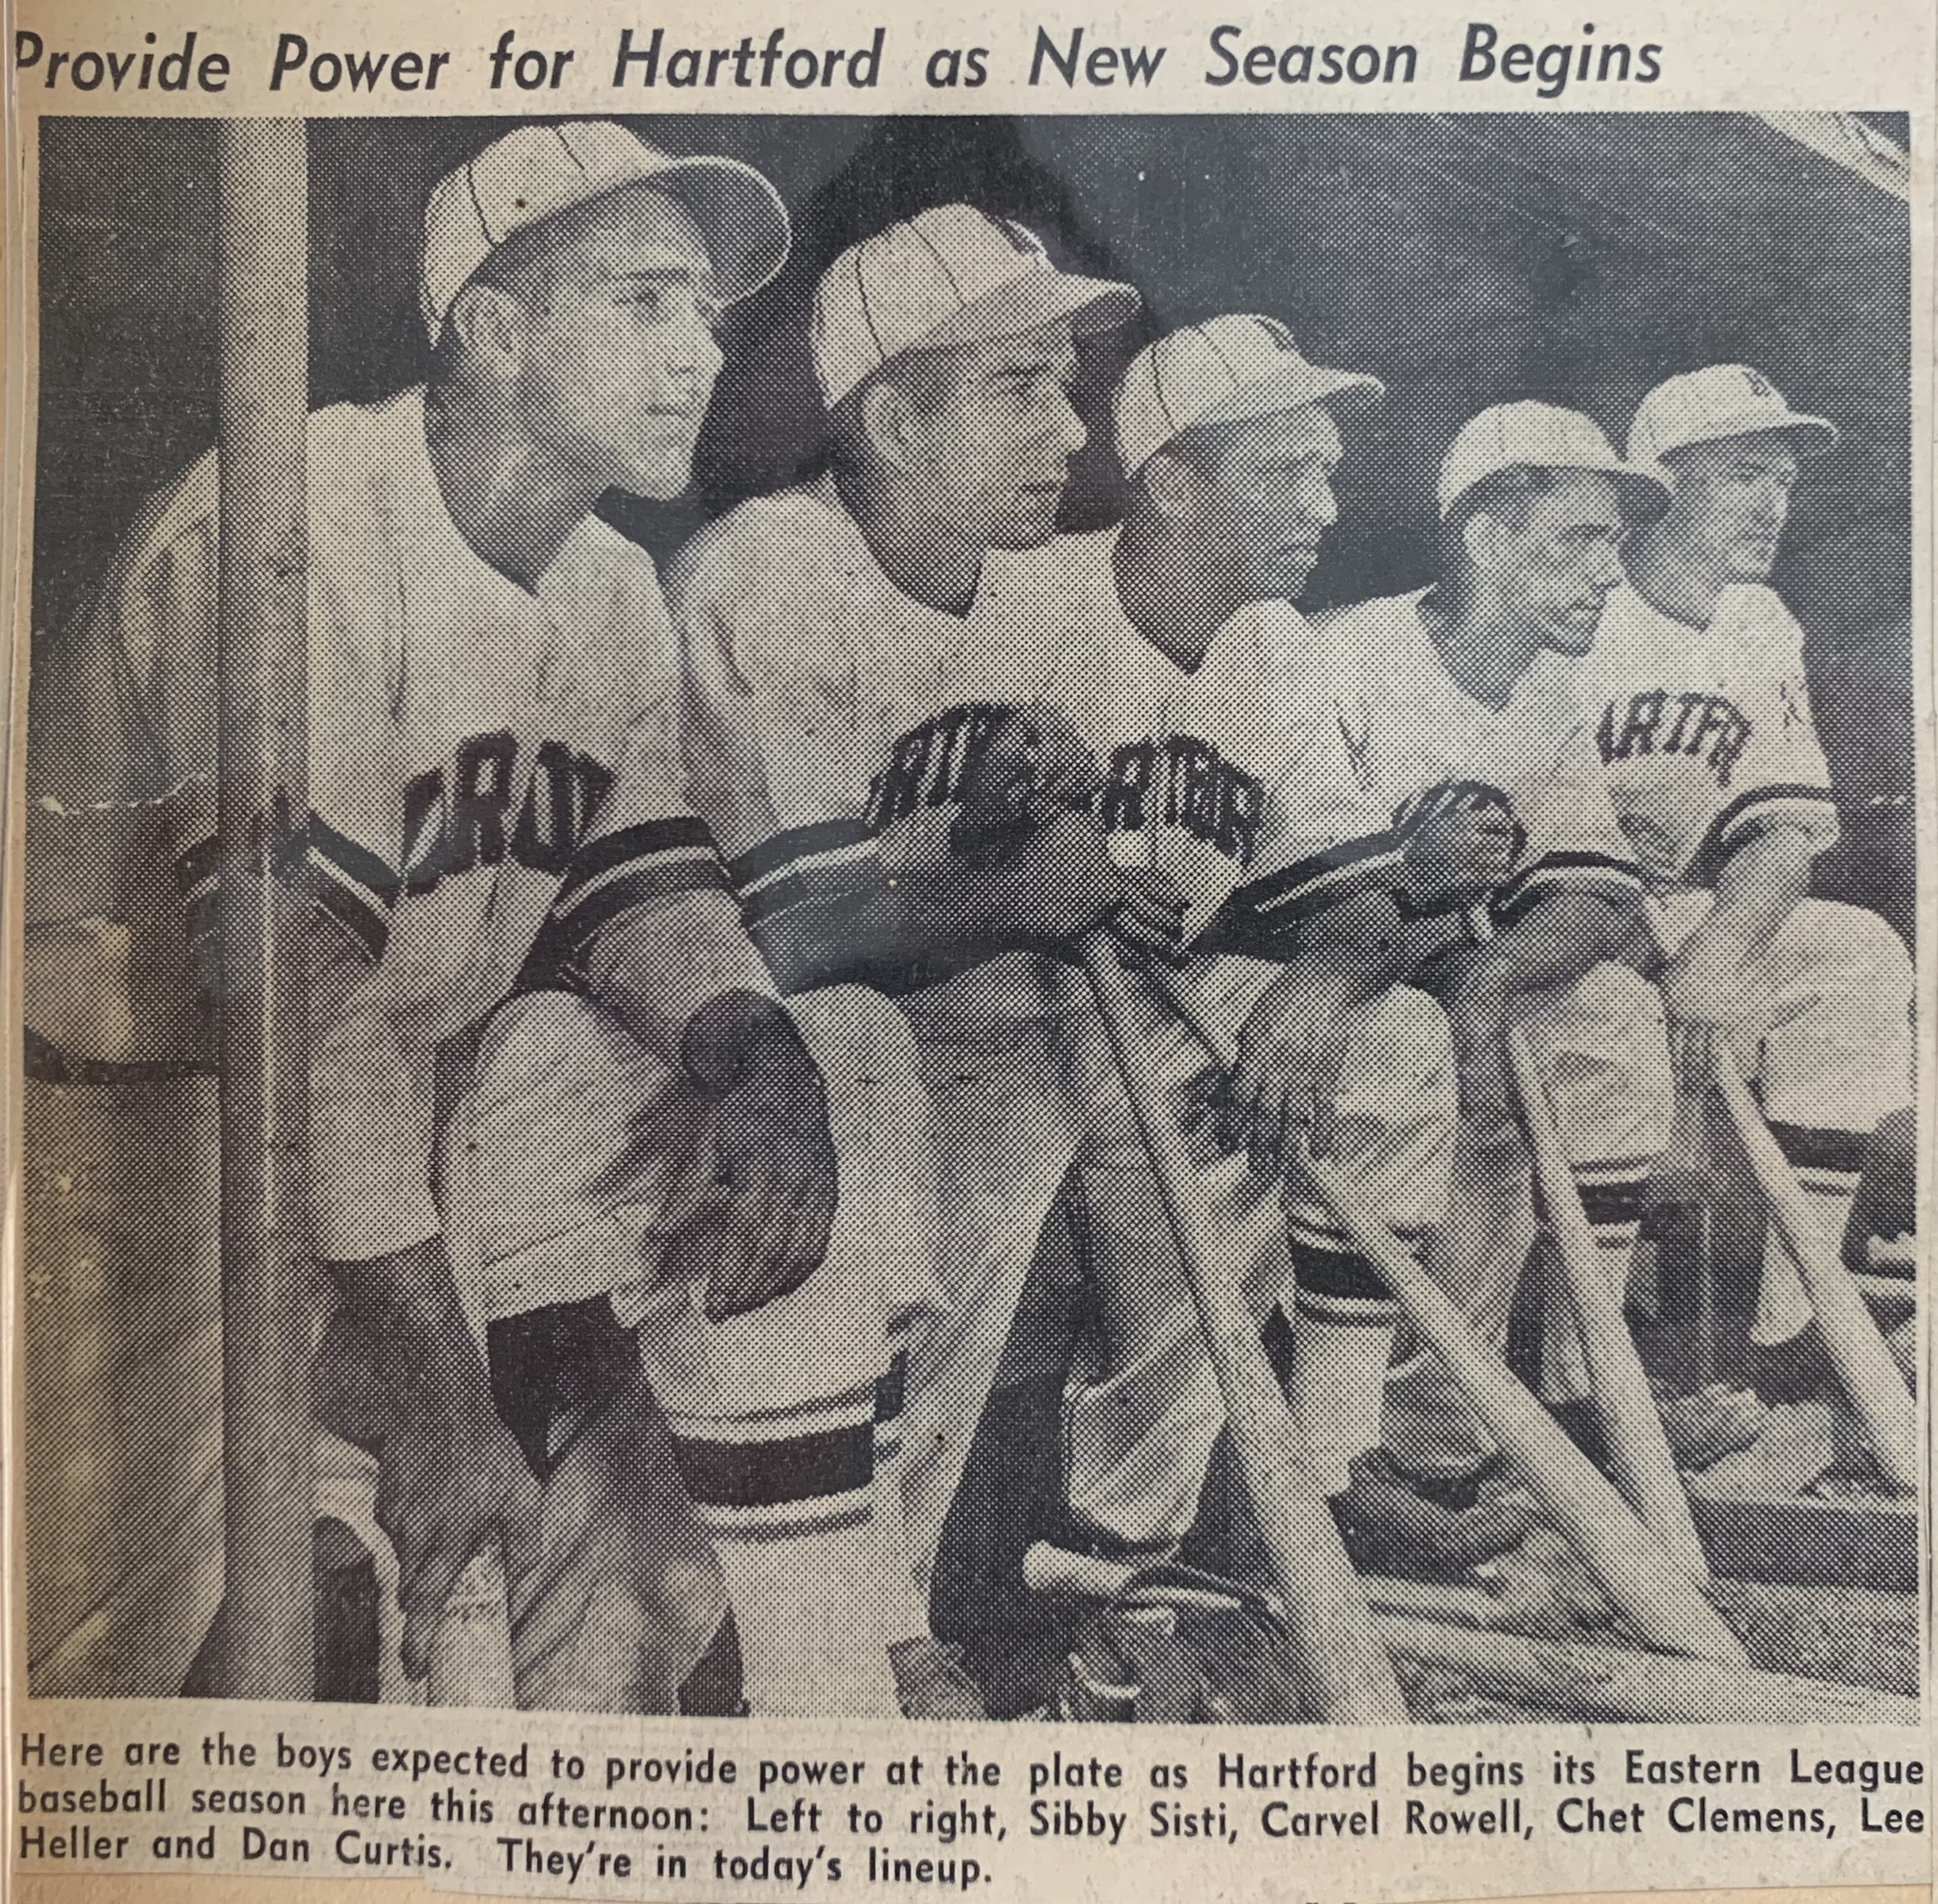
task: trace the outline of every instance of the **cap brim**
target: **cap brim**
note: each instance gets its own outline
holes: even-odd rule
[[[772,281],[787,259],[792,242],[791,220],[778,191],[763,173],[742,161],[720,156],[696,155],[672,159],[666,165],[614,187],[617,190],[636,184],[661,190],[677,199],[693,216],[708,249],[716,292],[723,301],[732,303],[749,298]]]
[[[1790,438],[1799,456],[1810,458],[1835,448],[1841,437],[1837,427],[1828,419],[1787,411],[1776,417],[1764,411],[1707,421],[1699,434],[1689,435],[1668,444],[1657,452],[1657,458],[1682,449],[1746,436],[1784,435]]]
[[[1367,373],[1342,371],[1313,365],[1290,363],[1245,382],[1192,418],[1186,430],[1278,415],[1322,402],[1330,406],[1342,402],[1346,408],[1367,408],[1384,397],[1386,388],[1380,380]]]
[[[1140,295],[1130,285],[1056,271],[1027,270],[965,305],[898,354],[937,350],[987,343],[1024,334],[1059,321],[1068,321],[1078,336],[1087,336],[1119,327],[1135,315],[1143,303]]]
[[[1658,516],[1666,507],[1673,492],[1670,483],[1663,476],[1643,467],[1610,458],[1583,458],[1559,461],[1542,458],[1527,458],[1526,466],[1605,475],[1614,481],[1626,504]],[[1439,512],[1442,521],[1454,514],[1468,495],[1481,483],[1503,469],[1517,467],[1520,458],[1483,472],[1442,502]]]

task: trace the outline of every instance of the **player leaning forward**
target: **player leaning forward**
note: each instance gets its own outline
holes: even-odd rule
[[[1442,572],[1431,587],[1360,604],[1323,625],[1342,731],[1365,792],[1400,830],[1442,809],[1491,810],[1509,824],[1514,866],[1489,899],[1489,930],[1430,958],[1418,975],[1446,1007],[1458,1053],[1462,1115],[1445,1224],[1432,1242],[1427,1266],[1481,1332],[1501,1341],[1535,1229],[1527,1154],[1508,1108],[1502,1030],[1510,1020],[1525,1031],[1556,1115],[1583,1202],[1617,1287],[1624,1286],[1645,1186],[1668,1137],[1673,1090],[1661,1008],[1653,988],[1620,959],[1637,923],[1641,871],[1615,819],[1599,760],[1571,685],[1574,664],[1595,640],[1629,517],[1660,510],[1661,483],[1623,463],[1589,418],[1540,402],[1517,402],[1485,410],[1462,429],[1446,454],[1438,483]],[[1416,1486],[1442,1489],[1474,1473],[1486,1443],[1434,1358],[1426,1355],[1397,1368],[1387,1391],[1387,1431],[1394,1460]],[[1541,1383],[1551,1404],[1583,1400],[1586,1375],[1564,1293],[1547,1288]]]
[[[1294,605],[1338,513],[1333,487],[1345,421],[1381,393],[1373,377],[1312,366],[1272,319],[1233,314],[1175,331],[1138,355],[1127,369],[1114,405],[1116,447],[1133,498],[1117,529],[1062,539],[1019,568],[1010,594],[1016,640],[1045,642],[1055,664],[1041,691],[1101,766],[1096,809],[1120,858],[1161,867],[1186,903],[1182,936],[1190,962],[1165,985],[1185,1006],[1190,1030],[1153,990],[1144,1043],[1184,1117],[1208,1063],[1195,1033],[1239,1056],[1224,1105],[1229,1157],[1201,1121],[1191,1135],[1228,1260],[1264,1326],[1322,1486],[1335,1496],[1357,1558],[1463,1565],[1513,1542],[1526,1523],[1507,1503],[1458,1515],[1398,1485],[1377,1458],[1394,1309],[1384,1284],[1305,1186],[1286,1147],[1302,1131],[1331,1156],[1364,1208],[1416,1250],[1442,1219],[1455,1117],[1453,1048],[1441,1007],[1403,981],[1410,920],[1482,897],[1505,864],[1488,815],[1454,806],[1428,814],[1406,838],[1376,819],[1348,756],[1318,640]],[[1179,1264],[1159,1259],[1136,1284],[1100,1288],[1096,1343],[1068,1385],[1064,1422],[1072,1538],[1124,1552],[1173,1551],[1192,1523],[1221,1411],[1217,1388]],[[1166,1237],[1164,1214],[1133,1138],[1079,1177],[1083,1218],[1106,1235]],[[1094,1037],[1094,1014],[1072,1012],[1071,1035]],[[1106,1090],[1100,1118],[1121,1101]]]
[[[673,648],[655,571],[644,552],[592,515],[609,488],[668,498],[683,490],[720,361],[713,313],[768,282],[787,254],[788,220],[772,185],[735,161],[667,157],[608,122],[517,129],[440,184],[426,211],[421,308],[436,353],[429,387],[312,416],[308,451],[312,862],[319,898],[309,939],[313,1235],[339,1292],[320,1371],[324,1420],[378,1456],[377,1515],[398,1549],[407,1670],[419,1671],[452,1580],[494,1530],[504,1536],[519,1700],[528,1706],[671,1711],[696,1667],[729,1652],[730,1597],[755,1703],[812,1710],[832,1689],[893,1709],[870,1583],[880,1572],[865,1460],[750,1558],[709,1545],[642,1378],[639,1331],[662,1402],[688,1421],[689,1464],[702,1473],[758,1463],[762,1413],[843,1419],[880,1368],[854,1346],[880,1282],[862,1229],[886,1208],[907,1259],[923,1249],[922,1193],[897,1134],[923,1131],[921,1100],[879,1118],[899,1062],[874,1017],[835,998],[791,1019],[742,925],[707,828],[688,809],[672,731]],[[131,682],[115,784],[135,799],[170,794],[190,931],[213,950],[216,469],[207,457],[150,509],[91,615],[95,663]],[[853,1195],[837,1216],[830,1104]]]
[[[1645,397],[1630,428],[1629,460],[1663,473],[1673,489],[1668,510],[1625,551],[1629,581],[1617,591],[1579,679],[1621,818],[1660,893],[1668,958],[1660,981],[1671,1024],[1722,1027],[1759,1092],[1774,1131],[1835,1239],[1843,1235],[1865,1139],[1878,1122],[1911,1103],[1911,965],[1901,940],[1873,913],[1807,897],[1812,864],[1837,835],[1829,776],[1813,724],[1798,624],[1768,584],[1802,460],[1832,448],[1837,433],[1826,420],[1794,412],[1769,381],[1750,367],[1724,364],[1668,379]],[[1772,1227],[1753,1335],[1764,1346],[1790,1343],[1810,1319],[1798,1273]]]
[[[1117,866],[1094,815],[1058,807],[1013,851],[986,855],[968,836],[967,792],[981,785],[998,731],[1040,692],[1060,630],[1019,633],[1002,594],[1013,554],[1048,542],[1083,427],[1068,399],[1078,335],[1122,321],[1137,304],[1132,290],[1058,271],[1032,233],[965,205],[945,205],[888,228],[837,258],[817,291],[811,327],[817,376],[830,416],[834,467],[819,482],[749,501],[697,537],[672,570],[668,591],[687,643],[691,702],[685,730],[694,799],[716,828],[755,931],[790,988],[857,980],[899,996],[914,1027],[936,1114],[942,1215],[941,1284],[932,1313],[915,1319],[907,1360],[905,1489],[909,1511],[911,1636],[928,1632],[927,1593],[942,1534],[1046,1214],[1071,1166],[1091,1161],[1098,1080],[1073,1063],[1061,1026],[1084,981],[1075,965],[1044,955],[1104,922],[1140,945],[1170,945],[1178,920],[1157,874]],[[1144,1240],[1131,1235],[1093,1264],[1097,1281],[1153,1274]],[[1127,1111],[1111,1136],[1134,1147]]]

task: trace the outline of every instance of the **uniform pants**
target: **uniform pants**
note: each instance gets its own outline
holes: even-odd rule
[[[715,1325],[704,1317],[700,1290],[662,1278],[659,1216],[680,1174],[690,1170],[700,1095],[598,1007],[567,993],[537,993],[513,1000],[493,1019],[443,1137],[442,1198],[455,1265],[485,1332],[501,1338],[506,1319],[610,1295],[615,1325],[635,1332],[642,1382],[618,1384],[613,1401],[651,1444],[655,1418],[668,1430],[665,1469],[684,1489],[654,1488],[651,1512],[697,1528],[694,1603],[706,1608],[705,1569],[723,1569],[743,1651],[747,1701],[756,1714],[892,1714],[898,1710],[886,1648],[918,1630],[899,1517],[876,1486],[876,1417],[908,1313],[932,1300],[937,1220],[931,1118],[912,1037],[898,1008],[878,993],[841,986],[792,1001],[792,1014],[824,1076],[840,1171],[840,1203],[825,1261],[796,1291],[748,1315]],[[547,1584],[593,1613],[613,1565],[629,1565],[626,1541],[596,1538],[603,1510],[586,1509],[583,1561]],[[607,1488],[608,1469],[658,1457],[657,1447],[593,1424],[576,1429],[593,1472],[577,1486],[588,1499]],[[694,1664],[711,1638],[695,1618],[684,1649]],[[546,1630],[567,1631],[571,1621],[548,1616]]]
[[[1072,1516],[1093,1539],[1121,1549],[1164,1551],[1181,1542],[1195,1518],[1214,1443],[1224,1421],[1222,1398],[1149,1172],[1133,1137],[1080,1168],[1078,1181],[1092,1250],[1130,1259],[1137,1238],[1162,1245],[1143,1254],[1142,1279],[1099,1284],[1099,1333],[1094,1356],[1074,1370],[1064,1403],[1064,1450]],[[1380,1398],[1393,1339],[1395,1306],[1380,1278],[1296,1178],[1266,1180],[1253,1172],[1247,1155],[1225,1156],[1200,1131],[1193,1144],[1215,1228],[1230,1252],[1213,1270],[1237,1283],[1260,1326],[1286,1339],[1288,1402],[1301,1429],[1315,1479],[1330,1493],[1347,1486],[1350,1460],[1380,1441]],[[1364,1212],[1412,1250],[1441,1219],[1456,1111],[1451,1037],[1439,1006],[1417,990],[1394,986],[1354,1011],[1341,1071],[1315,1134]],[[1159,1034],[1159,1076],[1182,1107],[1204,1054],[1175,1026]],[[1257,993],[1238,990],[1198,1004],[1233,1043]]]
[[[1165,1546],[1180,1539],[1192,1518],[1222,1413],[1154,1183],[1107,1038],[1078,975],[1057,1020],[959,1040],[925,1036],[922,1055],[936,1111],[943,1192],[943,1291],[940,1310],[911,1346],[905,1479],[918,1578],[926,1585],[1049,1210],[1074,1166],[1080,1239],[1100,1322],[1095,1354],[1075,1377],[1065,1410],[1065,1510],[1098,1544],[1127,1551]],[[1341,1087],[1341,1163],[1381,1214],[1412,1235],[1436,1216],[1452,1095],[1443,1020],[1419,994],[1395,992],[1383,1010],[1381,1048]],[[1348,1252],[1328,1222],[1309,1206],[1283,1205],[1277,1186],[1256,1182],[1244,1160],[1221,1156],[1201,1116],[1212,1060],[1153,995],[1143,1040],[1206,1170],[1202,1185],[1231,1244],[1228,1270],[1263,1314],[1288,1283],[1287,1221],[1311,1264],[1332,1267]],[[1192,972],[1195,1009],[1231,1038],[1279,968],[1241,959],[1219,959]],[[1367,1304],[1390,1320],[1384,1290],[1355,1283],[1352,1258],[1312,1297],[1337,1313]],[[1423,1105],[1395,1114],[1387,1107],[1436,1069],[1443,1096],[1437,1138]],[[1413,1040],[1412,1080],[1388,1085],[1389,1054]]]
[[[1910,955],[1896,932],[1878,916],[1857,907],[1806,899],[1745,963],[1726,1025],[1732,1045],[1809,1200],[1819,1213],[1829,1249],[1839,1249],[1860,1170],[1864,1141],[1881,1120],[1914,1102],[1912,1011],[1915,981]],[[1810,1310],[1793,1261],[1774,1229],[1768,1239],[1754,1334],[1771,1344],[1791,1338],[1810,1320]],[[1670,950],[1679,949],[1707,916],[1715,901],[1707,890],[1683,890],[1664,895],[1661,908]]]
[[[1660,1003],[1654,988],[1626,965],[1599,963],[1578,981],[1526,993],[1514,1004],[1515,1020],[1526,1032],[1613,1290],[1624,1291],[1649,1181],[1668,1141],[1675,1095]],[[1463,1119],[1455,1144],[1445,1220],[1426,1251],[1426,1266],[1479,1334],[1497,1347],[1504,1346],[1510,1313],[1536,1231],[1528,1154],[1518,1130],[1484,1139]],[[1469,1473],[1491,1452],[1491,1441],[1436,1356],[1423,1345],[1403,1339],[1387,1393],[1386,1440],[1405,1467],[1422,1476],[1455,1476]],[[1544,1265],[1540,1297],[1543,1317],[1542,1390],[1550,1401],[1585,1398],[1586,1374],[1567,1296],[1558,1276]]]

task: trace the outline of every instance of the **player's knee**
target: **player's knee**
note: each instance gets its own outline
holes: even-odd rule
[[[1426,993],[1410,986],[1396,985],[1362,1008],[1340,1095],[1342,1105],[1397,1128],[1439,1123],[1451,1129],[1458,1114],[1455,1056],[1452,1032],[1443,1007]]]
[[[1862,907],[1826,904],[1823,932],[1830,965],[1854,993],[1884,1011],[1900,1014],[1908,1008],[1916,987],[1911,955],[1897,932],[1882,916]]]
[[[1452,1031],[1442,1006],[1429,994],[1411,986],[1400,985],[1391,988],[1380,1003],[1379,1013],[1384,1034],[1380,1040],[1392,1066],[1416,1085],[1431,1080],[1445,1080],[1450,1090],[1455,1064]]]
[[[921,1057],[912,1027],[900,1006],[882,992],[856,985],[830,987],[792,1001],[789,1006],[798,1028],[824,1069],[857,1077],[898,1081],[919,1078]]]
[[[1623,1128],[1637,1145],[1657,1148],[1665,1141],[1673,1108],[1676,1081],[1669,1052],[1664,1010],[1656,986],[1625,965],[1604,962],[1592,968],[1579,981],[1575,1000],[1585,1035],[1580,1048],[1588,1059],[1588,1069],[1598,1081],[1603,1115]],[[1566,1058],[1556,1057],[1563,1096],[1568,1095],[1564,1077],[1571,1068]]]
[[[1576,983],[1573,1002],[1578,1014],[1603,1037],[1611,1041],[1661,1042],[1664,1037],[1664,1014],[1660,995],[1653,985],[1627,965],[1605,961],[1591,968]]]
[[[551,1069],[600,1038],[600,1008],[579,994],[559,991],[541,991],[518,994],[506,1001],[492,1017],[483,1032],[478,1059],[480,1071],[502,1070],[512,1077]]]

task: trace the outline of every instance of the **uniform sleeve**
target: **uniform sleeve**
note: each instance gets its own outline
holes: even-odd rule
[[[1315,647],[1306,646],[1293,666],[1276,670],[1275,735],[1267,753],[1276,770],[1267,783],[1259,861],[1231,895],[1234,909],[1268,925],[1288,925],[1367,890],[1392,890],[1400,884],[1406,838],[1361,782],[1358,762],[1363,758],[1371,714],[1361,685],[1349,672],[1323,665]]]
[[[1777,597],[1760,590],[1743,633],[1737,705],[1720,719],[1706,708],[1700,718],[1715,720],[1723,731],[1691,750],[1700,754],[1706,744],[1708,763],[1716,775],[1724,802],[1692,855],[1689,877],[1709,884],[1735,850],[1760,832],[1776,825],[1800,830],[1821,852],[1835,843],[1839,830],[1830,776],[1814,721],[1803,653],[1803,631]]]
[[[1642,873],[1612,805],[1602,762],[1586,724],[1572,714],[1565,718],[1559,747],[1508,789],[1512,809],[1527,837],[1518,869],[1496,894],[1493,908],[1498,924],[1508,926],[1544,898],[1571,894],[1589,895],[1621,906],[1633,902],[1642,890]]]
[[[308,960],[313,1220],[318,1252],[329,1261],[362,1261],[395,1253],[436,1237],[443,1228],[434,1192],[439,1047],[462,1016],[446,952],[441,967],[432,952],[442,933],[438,899],[408,894],[402,874],[405,779],[392,700],[402,641],[395,553],[341,507],[352,489],[350,472],[313,429],[309,590],[310,726],[308,864],[314,902]]]
[[[681,1063],[683,1034],[694,1015],[713,999],[734,990],[777,996],[770,972],[749,935],[710,827],[688,805],[671,686],[665,695],[635,722],[614,786],[574,860],[546,929],[565,960],[581,967],[593,994],[611,1004],[635,1035],[675,1069]]]
[[[755,936],[777,928],[792,910],[868,895],[887,877],[869,812],[870,789],[883,763],[870,759],[860,731],[854,662],[841,636],[849,610],[844,579],[831,562],[789,570],[785,529],[770,539],[730,517],[727,538],[715,533],[677,565],[669,578],[668,597],[681,646],[684,681],[680,737],[691,798],[720,843],[730,887]]]

